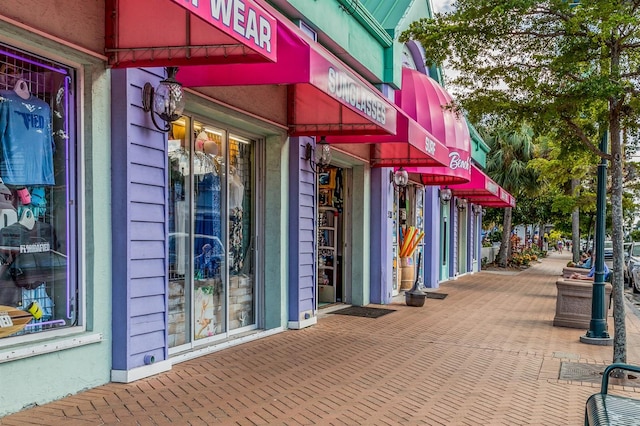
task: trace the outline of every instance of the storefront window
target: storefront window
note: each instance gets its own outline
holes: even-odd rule
[[[230,280],[230,305],[229,326],[231,330],[238,329],[255,324],[255,305],[253,248],[251,243],[253,235],[252,210],[252,183],[253,159],[252,144],[250,140],[234,135],[230,135],[229,142],[229,153],[230,157],[228,185],[229,262],[228,269]]]
[[[74,269],[70,267],[74,245],[70,232],[75,216],[68,206],[73,204],[71,176],[76,176],[73,167],[75,157],[72,140],[74,120],[72,91],[74,78],[73,70],[43,58],[0,44],[0,338],[10,338],[78,325],[78,290]]]
[[[169,346],[175,348],[197,341],[223,336],[234,330],[255,326],[255,279],[252,241],[254,237],[253,207],[254,141],[231,133],[217,126],[184,117],[174,123],[170,137],[168,154],[170,167],[169,273],[170,279]]]

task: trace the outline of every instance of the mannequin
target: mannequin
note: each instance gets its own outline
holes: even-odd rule
[[[209,140],[208,140],[204,142],[204,152],[209,155],[216,156],[218,155],[218,147],[215,141]]]
[[[203,130],[197,135],[195,145],[197,151],[204,151],[204,145],[207,140],[208,142],[208,137],[205,131]]]
[[[30,98],[31,96],[28,85],[26,81],[22,79],[18,79],[14,86],[14,92],[21,98],[26,100]]]

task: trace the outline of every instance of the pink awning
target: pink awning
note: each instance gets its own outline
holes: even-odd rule
[[[105,0],[105,42],[110,66],[118,68],[135,67],[153,67],[248,62],[271,62],[276,60],[278,50],[276,20],[264,7],[264,0],[242,0],[241,4],[231,1],[196,2],[181,0]]]
[[[501,187],[500,190],[500,198],[502,203],[489,204],[485,204],[488,206],[493,207],[512,207],[512,208],[516,206],[516,199],[509,193]]]
[[[470,199],[471,203],[480,204],[486,207],[503,208],[508,207],[512,207],[512,208],[516,206],[516,201],[514,197],[506,191],[500,187],[499,199],[481,199],[483,198]]]
[[[515,200],[513,196],[506,191],[476,166],[472,164],[471,169],[471,179],[468,183],[450,186],[452,193],[456,196],[468,199],[475,204],[491,207],[515,207]]]
[[[414,120],[406,115],[403,111],[397,110],[397,129],[395,135],[353,136],[333,136],[327,137],[327,142],[331,144],[370,144],[370,163],[372,167],[400,167],[411,166],[415,167],[442,166],[448,164],[448,149]]]
[[[180,69],[179,80],[185,87],[289,84],[289,125],[291,134],[297,136],[304,135],[319,136],[336,135],[393,134],[396,130],[396,108],[379,91],[326,49],[310,38],[285,17],[266,4],[265,9],[277,19],[277,38],[278,54],[276,63],[224,64],[208,66],[184,67]]]
[[[396,97],[396,102],[410,117],[414,117],[417,122],[445,145],[449,151],[449,156],[445,167],[434,167],[404,168],[411,174],[419,174],[421,182],[427,185],[438,185],[457,184],[469,182],[471,178],[470,134],[464,117],[450,109],[452,99],[448,92],[434,80],[426,75],[414,70],[403,68],[403,84],[402,89]]]

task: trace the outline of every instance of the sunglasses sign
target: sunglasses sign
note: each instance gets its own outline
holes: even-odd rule
[[[373,120],[382,125],[386,124],[387,108],[387,104],[378,98],[380,97],[350,76],[347,72],[338,70],[333,67],[328,67],[328,92],[335,97],[359,111],[365,114]]]
[[[351,71],[337,62],[331,60],[323,53],[316,51],[311,57],[310,82],[316,87],[350,109],[391,134],[396,134],[396,111],[380,92],[373,88]]]

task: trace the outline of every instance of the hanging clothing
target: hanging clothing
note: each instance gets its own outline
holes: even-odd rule
[[[185,149],[181,147],[170,146],[170,150],[168,154],[169,160],[171,161],[172,169],[177,171],[183,175],[181,176],[188,176],[190,173],[190,162],[189,155]]]
[[[2,90],[0,94],[0,165],[0,174],[5,184],[17,186],[38,186],[55,184],[53,169],[53,140],[51,118],[51,110],[48,104],[34,96],[26,100],[17,95],[14,91]]]
[[[229,224],[229,242],[230,260],[231,264],[229,269],[231,273],[238,274],[244,265],[243,246],[243,210],[240,208],[235,208],[230,211]]]
[[[232,212],[235,209],[243,209],[244,193],[244,186],[242,180],[238,174],[236,169],[232,168],[230,175],[229,182],[229,207]]]

